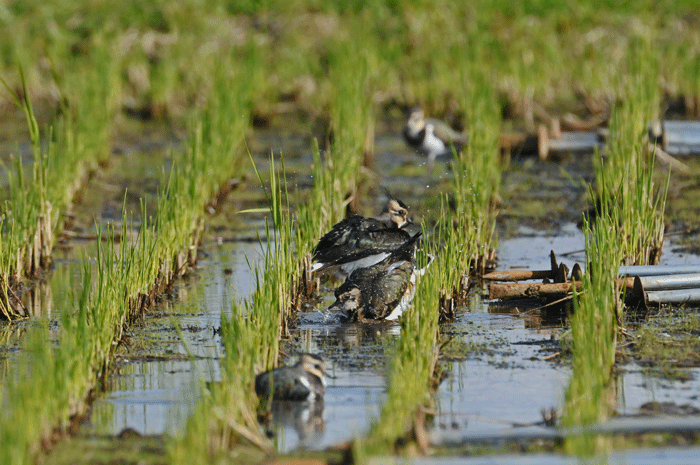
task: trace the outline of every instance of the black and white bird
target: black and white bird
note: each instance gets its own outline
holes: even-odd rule
[[[321,238],[313,251],[312,272],[331,272],[341,279],[346,278],[356,269],[371,266],[385,259],[395,250],[411,239],[410,235],[404,228],[410,223],[408,219],[408,207],[398,199],[390,199],[381,214],[373,218],[369,218],[358,215],[353,215],[334,225],[332,229]]]
[[[326,368],[325,362],[318,355],[303,353],[296,365],[279,367],[257,375],[255,379],[255,391],[260,398],[267,398],[271,396],[273,400],[310,401],[322,399],[326,385],[324,376]]]
[[[410,114],[403,130],[403,134],[407,144],[422,155],[428,157],[428,165],[431,166],[436,159],[447,160],[451,158],[453,149],[459,151],[467,142],[468,134],[456,131],[442,121],[425,117],[423,110],[419,107],[415,107]]]
[[[380,262],[372,266],[355,270],[335,292],[336,301],[330,308],[338,308],[342,310],[347,320],[363,322],[367,320],[396,320],[401,315],[412,299],[416,276],[416,249],[422,233],[418,232],[411,239]]]

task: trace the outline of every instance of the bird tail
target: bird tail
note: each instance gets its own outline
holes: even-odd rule
[[[392,253],[395,259],[403,259],[410,260],[414,259],[417,246],[421,239],[422,234],[421,230],[412,237],[400,247]]]

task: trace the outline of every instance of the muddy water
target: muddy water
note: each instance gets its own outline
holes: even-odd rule
[[[218,361],[223,349],[212,327],[218,327],[221,313],[229,311],[232,300],[245,298],[252,288],[249,262],[254,265],[261,259],[261,245],[251,239],[261,230],[259,219],[235,216],[231,211],[258,205],[242,204],[234,198],[228,209],[212,221],[196,274],[176,285],[174,294],[131,331],[128,348],[119,351],[116,362],[118,369],[107,381],[107,391],[97,399],[81,433],[88,435],[115,435],[128,427],[142,434],[178,434],[183,430],[188,413],[199,394],[199,380],[219,380]],[[452,338],[448,357],[441,361],[447,373],[436,394],[437,415],[432,430],[436,438],[449,433],[453,437],[486,434],[506,437],[523,426],[539,423],[542,409],[561,408],[571,369],[557,357],[546,360],[559,350],[556,341],[567,326],[563,319],[542,319],[539,313],[477,300],[463,310],[457,321],[441,326],[442,336]],[[320,305],[300,314],[284,352],[293,354],[304,351],[319,353],[329,364],[328,390],[322,408],[307,409],[305,405],[279,406],[279,423],[273,426],[278,450],[322,449],[366,433],[373,419],[379,414],[386,386],[387,355],[400,333],[400,325],[342,325]],[[545,164],[527,159],[516,160],[504,183],[505,201],[498,248],[499,267],[549,268],[549,251],[554,249],[563,263],[583,262],[583,237],[574,224],[584,206],[585,187],[572,185],[566,172],[590,178],[590,160],[578,157]],[[397,133],[392,133],[377,140],[379,183],[413,206],[412,213],[418,217],[437,204],[431,194],[450,175],[444,170],[431,173],[404,166],[419,161],[407,153]],[[668,401],[700,407],[697,369],[691,369],[691,382],[671,381],[650,376],[640,367],[630,363],[617,369],[618,410],[622,414],[636,414],[647,401]],[[108,176],[95,182],[103,192],[113,192],[76,215],[75,232],[88,236],[97,211],[99,224],[118,220],[125,182],[129,184],[134,199],[140,191],[152,197],[157,188],[157,165],[165,162],[161,156],[153,166],[137,165],[144,178],[126,171],[130,157],[123,157],[124,171],[120,177]],[[37,312],[50,313],[53,299],[62,299],[80,269],[77,249],[95,245],[85,241],[58,262],[52,281],[50,296],[38,298]],[[302,166],[310,160],[306,139],[295,138],[289,145],[300,170],[291,173],[297,189],[312,185]],[[558,205],[566,197],[565,207],[558,206],[552,222],[519,208],[519,198],[527,195],[537,205]],[[285,138],[260,143],[260,167],[269,152],[290,154]],[[672,244],[667,244],[662,263],[698,263],[696,255],[674,254]]]
[[[615,385],[618,401],[617,410],[620,415],[636,415],[645,410],[641,407],[650,402],[669,402],[679,406],[685,406],[690,409],[700,409],[700,368],[694,367],[683,368],[682,370],[687,373],[687,380],[677,380],[659,377],[649,373],[648,369],[636,363],[631,363],[620,366]],[[700,263],[699,255],[685,253],[684,248],[677,243],[677,238],[671,238],[666,239],[661,264],[676,265],[696,264]],[[700,313],[700,308],[691,306],[680,308],[680,311],[695,314]]]
[[[182,431],[187,413],[196,399],[198,379],[218,380],[216,360],[222,350],[211,328],[218,325],[221,309],[230,308],[231,299],[244,297],[251,290],[250,274],[246,257],[260,257],[260,246],[236,242],[204,247],[208,257],[200,262],[197,276],[177,286],[179,298],[148,317],[133,339],[157,339],[151,347],[132,347],[133,356],[122,354],[118,360],[119,371],[109,379],[109,392],[95,403],[88,427],[91,434],[117,434],[127,427],[144,434],[176,434]],[[563,320],[542,320],[537,313],[520,312],[515,308],[475,301],[456,322],[442,326],[442,336],[451,338],[456,348],[447,350],[451,357],[442,361],[447,374],[436,395],[438,413],[432,430],[437,442],[442,437],[509,437],[527,426],[538,425],[542,419],[541,409],[560,409],[570,373],[568,365],[545,359],[559,350],[557,339],[566,328]],[[386,384],[386,355],[401,330],[397,324],[369,325],[342,324],[320,307],[301,314],[285,351],[291,354],[305,351],[319,353],[329,364],[328,391],[323,405],[292,404],[277,406],[278,422],[272,427],[280,453],[300,449],[322,449],[366,433],[372,421],[379,414]],[[664,380],[648,375],[635,365],[620,366],[616,382],[619,414],[638,414],[642,405],[650,401],[674,401],[681,404],[697,404],[698,383]],[[521,236],[501,241],[499,254],[503,268],[530,266],[540,268],[549,267],[549,250],[576,252],[583,248],[583,238],[576,226],[570,225],[555,234],[524,228]],[[195,357],[193,362],[183,359],[187,351],[173,330],[175,320],[181,326],[188,347]],[[667,254],[668,263],[682,262],[688,258]],[[565,263],[574,264],[576,253],[561,258]]]
[[[177,433],[182,430],[187,413],[197,396],[197,379],[218,380],[216,360],[222,349],[210,328],[217,325],[221,311],[229,308],[232,295],[242,297],[250,290],[250,272],[244,256],[259,247],[233,242],[219,246],[211,241],[204,245],[207,258],[200,261],[196,277],[178,285],[179,297],[157,313],[148,316],[143,327],[134,329],[134,339],[160,339],[153,346],[119,356],[119,371],[109,381],[109,392],[96,402],[86,432],[115,434],[127,427],[146,434]],[[526,425],[534,425],[542,421],[541,409],[560,409],[570,373],[569,366],[549,357],[559,350],[557,340],[567,326],[563,319],[542,319],[538,313],[475,300],[455,322],[441,327],[442,336],[452,338],[450,356],[442,361],[447,374],[436,395],[438,413],[432,429],[436,439],[447,430],[452,437],[486,434],[506,437]],[[334,316],[323,312],[328,300],[300,314],[284,352],[292,354],[304,351],[319,353],[329,364],[328,390],[323,405],[280,405],[276,411],[278,422],[271,427],[280,452],[302,449],[322,449],[365,433],[379,413],[386,385],[387,355],[400,332],[399,324],[368,326],[340,324]],[[506,191],[517,197],[523,191],[545,204],[557,202],[563,194],[576,200],[552,222],[522,217],[517,207],[504,207],[505,220],[498,247],[499,267],[550,268],[549,252],[554,249],[563,263],[583,262],[583,236],[574,223],[584,206],[585,189],[581,186],[572,187],[564,169],[585,176],[591,162],[573,157],[558,164],[541,165],[522,159],[507,177]],[[401,166],[416,160],[396,155],[404,149],[399,138],[386,137],[377,144],[386,156],[377,159],[382,184],[414,206],[415,215],[429,203],[430,188],[444,181],[445,172],[427,173],[414,170],[402,175]],[[639,413],[639,407],[650,400],[677,399],[695,403],[696,384],[657,380],[632,365],[621,367],[617,380],[620,413]],[[183,359],[185,348],[173,330],[175,321],[182,327],[185,341],[196,358],[193,363]],[[310,185],[303,172],[291,172],[298,188]],[[309,153],[294,145],[294,160],[307,160]],[[664,258],[667,263],[696,259],[668,254]],[[534,189],[517,187],[528,181]],[[265,152],[277,152],[274,147],[265,147]]]
[[[141,434],[176,434],[182,431],[188,413],[199,395],[200,377],[207,381],[216,381],[220,379],[218,360],[222,355],[222,346],[214,329],[219,327],[222,312],[230,312],[232,302],[241,300],[249,295],[253,286],[249,265],[257,266],[263,258],[261,244],[242,240],[241,242],[211,243],[204,249],[206,256],[200,260],[196,275],[178,283],[175,289],[176,298],[167,302],[154,312],[148,314],[142,324],[133,327],[128,350],[119,352],[116,363],[117,370],[109,379],[106,393],[94,403],[87,427],[93,434],[114,435],[129,427]],[[177,334],[176,325],[181,329],[182,338]],[[193,356],[193,360],[188,360],[188,353]]]
[[[466,437],[474,434],[505,435],[525,426],[539,424],[542,420],[542,409],[557,409],[562,406],[564,393],[571,371],[569,366],[551,362],[546,359],[559,351],[558,339],[566,328],[562,318],[542,319],[540,312],[484,301],[470,306],[457,321],[442,328],[443,334],[451,336],[462,350],[456,354],[465,360],[451,360],[447,365],[450,373],[437,392],[439,411],[433,430],[434,441],[441,443],[443,436]],[[521,227],[513,237],[500,241],[498,246],[499,268],[550,269],[549,250],[575,253],[583,248],[583,236],[574,224],[565,224],[560,231],[539,231],[529,227]]]

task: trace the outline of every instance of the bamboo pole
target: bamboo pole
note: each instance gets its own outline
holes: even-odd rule
[[[505,300],[535,298],[553,298],[566,296],[571,292],[574,284],[579,291],[582,287],[581,282],[569,282],[567,283],[555,283],[551,284],[537,283],[493,283],[489,285],[489,299],[498,299]]]

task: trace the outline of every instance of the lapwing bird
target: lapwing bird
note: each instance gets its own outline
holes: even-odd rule
[[[450,160],[453,148],[458,151],[467,143],[467,133],[462,133],[454,130],[448,125],[441,121],[429,118],[425,118],[422,108],[416,107],[411,112],[404,128],[403,133],[405,139],[408,145],[424,156],[428,156],[428,165],[431,167],[436,159],[441,159]]]
[[[415,257],[416,249],[422,233],[418,232],[411,239],[380,262],[372,266],[355,270],[335,292],[336,301],[331,307],[340,308],[344,313],[347,320],[363,322],[367,320],[396,320],[402,313],[411,300],[415,279],[414,274],[416,261]]]
[[[313,262],[311,272],[333,272],[338,278],[343,279],[350,275],[356,269],[371,266],[388,257],[392,252],[411,239],[410,234],[403,229],[409,224],[408,217],[408,207],[398,199],[390,199],[380,216],[369,218],[358,215],[353,215],[334,225],[332,229],[321,238],[313,251]]]
[[[257,395],[261,398],[269,398],[271,395],[273,400],[311,401],[321,399],[325,392],[325,381],[324,376],[326,368],[325,362],[318,355],[303,353],[296,365],[280,367],[257,375],[255,379],[255,388]]]

